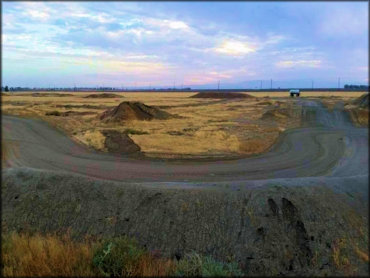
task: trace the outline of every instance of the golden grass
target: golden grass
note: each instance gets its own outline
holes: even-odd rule
[[[12,233],[2,234],[2,251],[3,275],[6,277],[18,277],[45,276],[84,277],[101,276],[100,272],[93,264],[94,253],[101,245],[100,241],[95,241],[87,238],[80,242],[73,241],[68,233],[62,236],[52,235],[30,234],[20,234],[13,232]],[[151,277],[172,276],[177,265],[177,262],[146,251],[135,261],[133,261],[129,267],[131,270],[128,276],[140,277],[144,276]]]
[[[3,276],[7,276],[95,276],[97,273],[92,270],[91,263],[93,252],[93,248],[88,242],[80,243],[74,242],[66,235],[61,238],[49,235],[45,236],[38,235],[30,236],[20,234],[13,233],[3,236],[2,243]]]
[[[348,110],[350,113],[351,118],[354,123],[359,126],[368,126],[369,120],[369,110],[367,109],[355,108],[353,108]]]
[[[188,98],[196,93],[156,93],[134,92],[114,93],[125,97],[96,99],[83,97],[93,92],[74,93],[65,92],[74,96],[60,97],[49,96],[39,97],[34,97],[29,94],[15,94],[6,97],[6,102],[2,108],[2,112],[23,116],[36,116],[63,130],[75,140],[99,150],[105,151],[104,138],[100,131],[108,128],[122,132],[128,129],[140,130],[148,134],[130,135],[134,142],[139,145],[144,152],[155,154],[195,155],[230,154],[251,154],[260,152],[268,148],[276,139],[280,131],[299,125],[299,120],[285,117],[276,120],[275,127],[271,131],[271,123],[259,120],[267,107],[277,104],[275,100],[270,100],[254,98],[239,100],[200,99]],[[107,109],[103,107],[115,107],[122,101],[139,101],[148,105],[163,106],[165,111],[183,117],[166,120],[138,121],[130,121],[119,123],[103,123],[95,117]],[[91,115],[75,115],[66,117],[56,116],[45,116],[45,112],[56,111],[63,112],[67,111],[90,112],[96,113]],[[90,105],[99,106],[93,108],[75,107],[74,106]],[[291,103],[291,98],[283,98],[282,102]],[[63,107],[67,105],[72,105],[72,107]]]
[[[369,262],[369,254],[363,251],[356,247],[355,250],[356,253],[359,258],[366,262]]]
[[[77,140],[88,146],[90,146],[98,150],[106,151],[105,144],[104,146],[105,138],[105,137],[100,131],[96,130],[88,130],[88,131],[80,133],[74,136]]]

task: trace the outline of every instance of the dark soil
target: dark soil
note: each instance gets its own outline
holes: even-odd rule
[[[91,94],[84,97],[85,98],[122,98],[124,97],[116,94],[108,93],[103,93],[101,94]]]
[[[31,95],[34,97],[68,97],[73,96],[72,94],[68,94],[52,93],[32,93]]]
[[[71,111],[62,112],[56,111],[51,111],[44,114],[47,116],[59,116],[64,117],[80,115],[92,115],[96,114],[95,112],[83,111],[85,112]]]
[[[170,114],[155,107],[148,106],[140,102],[127,102],[127,101],[119,104],[118,106],[111,109],[107,110],[100,115],[99,119],[105,122],[118,122],[128,120],[141,120],[164,119],[168,119],[174,116]]]
[[[135,153],[140,151],[140,147],[134,143],[134,142],[128,135],[128,134],[117,132],[119,131],[111,130],[105,130],[101,133],[106,137],[105,142],[105,146],[110,153],[114,153],[125,154]]]
[[[245,98],[255,98],[247,94],[238,93],[232,92],[224,93],[209,91],[211,92],[202,92],[195,95],[191,96],[191,98],[207,98],[226,99]]]
[[[104,109],[109,108],[109,106],[101,105],[91,105],[87,104],[79,105],[74,105],[69,104],[65,105],[55,105],[55,107],[60,108],[72,109],[73,108],[78,108],[95,109]]]

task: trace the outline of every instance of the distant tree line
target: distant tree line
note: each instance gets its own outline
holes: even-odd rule
[[[359,85],[345,84],[344,87],[346,89],[361,89],[368,90],[369,88],[369,86],[367,85]]]
[[[1,90],[6,92],[13,91],[80,91],[78,92],[85,91],[191,91],[191,87],[181,88],[152,88],[148,89],[142,88],[125,88],[103,87],[75,87],[47,88],[39,88],[33,87],[35,88],[25,87],[9,87],[7,86],[3,87],[2,85]]]

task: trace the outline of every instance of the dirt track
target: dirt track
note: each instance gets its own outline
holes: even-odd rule
[[[93,152],[75,143],[62,133],[52,128],[46,123],[38,120],[26,119],[9,116],[3,116],[3,141],[8,142],[17,142],[17,144],[8,144],[19,149],[8,152],[20,154],[16,156],[9,155],[8,166],[18,166],[54,170],[61,170],[103,179],[125,182],[206,182],[237,181],[318,176],[351,176],[368,175],[368,128],[354,128],[347,114],[339,109],[330,112],[317,102],[306,100],[301,100],[297,102],[303,105],[303,115],[305,127],[286,131],[279,139],[277,144],[268,152],[254,157],[230,161],[204,162],[170,162],[136,159]]]
[[[136,238],[141,245],[152,250],[161,250],[166,257],[182,256],[189,251],[210,255],[222,261],[232,259],[244,268],[247,275],[260,276],[290,275],[329,276],[368,276],[368,261],[363,261],[359,256],[359,251],[368,256],[368,129],[353,127],[347,115],[340,110],[329,112],[318,103],[304,100],[304,117],[305,127],[285,132],[271,151],[253,158],[215,162],[170,162],[124,158],[106,154],[93,153],[74,143],[67,137],[41,121],[3,116],[3,139],[9,147],[6,154],[10,168],[2,170],[2,225],[5,230],[55,232],[71,229],[76,237],[82,238],[87,234],[110,237],[128,235]],[[340,255],[349,262],[350,269],[333,260],[339,239],[345,240],[346,244],[340,247]],[[86,177],[72,173],[91,176]]]

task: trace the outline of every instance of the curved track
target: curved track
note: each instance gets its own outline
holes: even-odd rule
[[[167,162],[155,160],[143,160],[92,152],[77,144],[65,135],[42,121],[3,115],[2,121],[3,141],[12,148],[7,162],[9,167],[29,167],[48,170],[58,170],[85,175],[98,178],[126,182],[235,182],[239,181],[323,176],[328,177],[344,177],[368,175],[368,129],[353,127],[347,114],[341,110],[328,111],[318,102],[305,100],[301,100],[297,103],[303,106],[302,112],[305,124],[303,128],[289,130],[283,133],[276,144],[269,152],[253,157],[235,160],[211,162]]]

